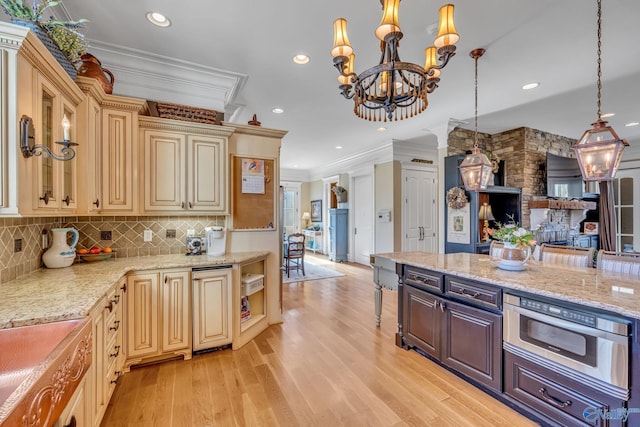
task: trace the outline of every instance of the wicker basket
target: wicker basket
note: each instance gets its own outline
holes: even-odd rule
[[[155,108],[157,112],[157,117],[178,120],[217,125],[221,123],[218,119],[218,115],[217,111],[176,104],[160,102],[155,103]]]
[[[47,32],[34,22],[14,19],[10,22],[14,24],[23,26],[29,28],[38,38],[72,79],[75,80],[77,74],[77,70],[73,64],[61,50],[53,39],[49,36]]]

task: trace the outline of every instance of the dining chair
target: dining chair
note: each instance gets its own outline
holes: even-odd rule
[[[550,263],[570,266],[583,267],[593,267],[593,261],[595,249],[593,247],[587,248],[569,246],[555,245],[543,243],[540,248],[540,261],[544,263]]]
[[[596,269],[633,275],[640,275],[640,253],[633,253],[599,250],[597,256]]]
[[[305,234],[300,233],[289,234],[287,238],[287,251],[285,257],[285,268],[287,277],[290,277],[290,272],[293,270],[301,270],[304,277],[305,273],[304,261],[305,249]]]

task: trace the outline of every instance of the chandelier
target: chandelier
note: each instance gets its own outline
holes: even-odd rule
[[[602,120],[601,105],[601,21],[601,0],[597,0],[597,120],[592,124],[593,128],[584,132],[577,144],[573,147],[581,170],[582,176],[585,181],[609,181],[613,180],[617,171],[624,148],[629,144],[624,140],[619,138],[616,132],[609,126],[607,121]]]
[[[348,38],[346,28],[347,20],[341,17],[334,21],[334,42],[332,52],[334,65],[340,74],[338,78],[339,88],[346,99],[354,99],[354,112],[358,117],[371,121],[396,121],[412,117],[424,111],[428,105],[427,94],[431,93],[438,87],[440,72],[455,53],[455,44],[459,39],[453,20],[454,5],[448,4],[441,7],[438,33],[433,45],[425,49],[425,63],[424,67],[411,63],[401,61],[398,53],[399,43],[403,36],[398,23],[398,11],[400,0],[381,0],[383,13],[380,24],[374,34],[380,41],[381,56],[379,63],[358,75],[354,71],[355,54]]]

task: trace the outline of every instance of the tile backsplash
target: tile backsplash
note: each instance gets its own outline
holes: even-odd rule
[[[117,257],[124,257],[182,253],[186,251],[186,238],[188,230],[194,230],[196,235],[204,235],[204,227],[217,225],[225,226],[226,216],[196,216],[192,217],[164,216],[140,216],[136,217],[122,216],[77,216],[71,217],[0,218],[0,284],[41,268],[41,258],[43,251],[43,231],[47,231],[48,241],[52,241],[49,229],[59,227],[73,227],[79,231],[79,240],[77,248],[98,246],[102,248],[110,247],[114,250]],[[151,230],[153,239],[149,242],[145,242],[143,236],[144,230]],[[21,239],[22,250],[15,253],[15,241]]]

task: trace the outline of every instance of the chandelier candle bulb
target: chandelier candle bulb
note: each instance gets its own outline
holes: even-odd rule
[[[454,4],[448,4],[441,7],[439,11],[439,26],[438,33],[434,45],[439,48],[451,45],[455,45],[459,39],[459,35],[457,34],[454,22]]]
[[[334,21],[334,44],[331,53],[334,58],[348,57],[354,52],[349,41],[347,33],[347,20],[343,18],[339,18]]]

